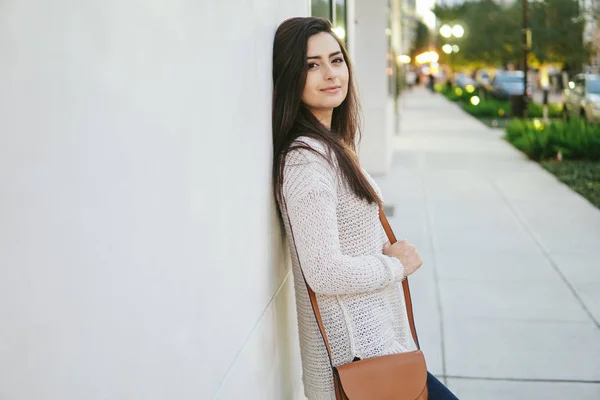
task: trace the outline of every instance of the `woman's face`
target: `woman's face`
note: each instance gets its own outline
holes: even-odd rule
[[[342,52],[338,43],[332,35],[326,32],[324,32],[311,36],[308,41],[307,52],[307,61],[308,68],[305,86],[302,95],[301,100],[315,115],[325,112],[331,112],[343,102],[346,97],[348,89],[349,71]]]

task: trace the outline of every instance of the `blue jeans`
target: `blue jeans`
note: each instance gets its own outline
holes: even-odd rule
[[[426,384],[428,389],[428,400],[458,400],[458,398],[447,388],[436,378],[430,373],[428,372]]]

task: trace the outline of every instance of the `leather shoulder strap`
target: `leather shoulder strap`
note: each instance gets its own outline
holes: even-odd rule
[[[409,288],[408,277],[406,277],[402,282],[403,289],[406,307],[411,331],[413,339],[418,349],[420,350],[420,345],[419,343],[415,325],[414,320],[412,304],[412,301]],[[391,244],[397,242],[396,238],[388,221],[385,215],[382,206],[379,210],[379,215],[381,223]]]
[[[332,369],[334,368],[333,363],[332,354],[330,346],[321,316],[317,301],[316,295],[307,282],[301,264],[300,268],[308,293],[311,304],[319,329],[327,350],[328,356]],[[414,322],[412,303],[408,281],[406,277],[402,282],[406,307],[411,331],[413,339],[418,349],[420,350],[420,346]],[[389,240],[392,244],[397,241],[388,221],[385,215],[382,207],[380,207],[379,212],[380,221]],[[287,210],[287,204],[283,198],[283,202],[286,208],[286,214],[288,218],[288,222],[298,262],[300,262],[295,242],[293,231]]]

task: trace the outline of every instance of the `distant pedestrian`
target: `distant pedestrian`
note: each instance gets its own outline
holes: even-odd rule
[[[431,73],[430,71],[429,78],[429,83],[428,81],[429,89],[432,91],[430,92],[435,92],[435,76],[432,71]]]
[[[453,85],[453,81],[455,78],[449,73],[446,80],[446,86],[447,90],[451,90]]]
[[[406,77],[408,87],[411,89],[415,86],[417,79],[417,75],[414,70],[413,71],[412,69],[408,71]]]

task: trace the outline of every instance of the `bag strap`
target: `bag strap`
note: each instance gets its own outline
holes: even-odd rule
[[[408,280],[408,277],[405,277],[402,282],[403,289],[405,301],[409,322],[410,327],[413,339],[418,349],[420,350],[420,346],[414,320],[412,302]],[[379,217],[388,238],[391,244],[396,243],[397,240],[389,223],[385,215],[382,207],[380,207],[379,212]]]
[[[309,296],[312,307],[319,329],[327,350],[328,356],[332,369],[334,369],[331,349],[327,337],[317,301],[315,292],[310,287],[306,280],[302,267],[300,265],[300,268]],[[412,304],[409,286],[407,277],[403,279],[402,283],[406,307],[411,331],[413,339],[418,349],[420,350],[420,346],[414,322]],[[382,207],[380,205],[379,212],[379,217],[382,225],[391,244],[397,242],[395,236],[385,215]],[[287,210],[287,204],[283,198],[293,243],[298,261],[299,262],[299,257],[295,242],[293,231]]]

